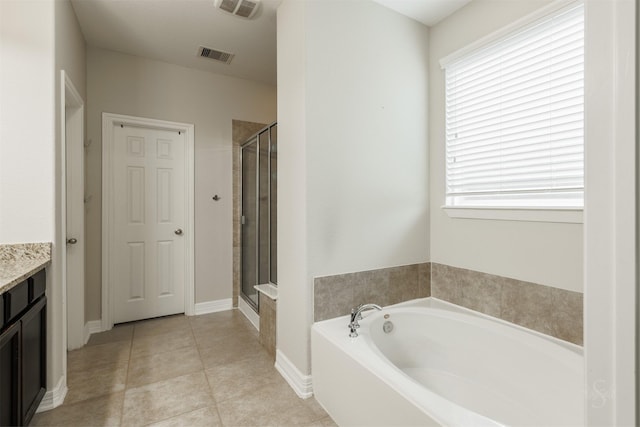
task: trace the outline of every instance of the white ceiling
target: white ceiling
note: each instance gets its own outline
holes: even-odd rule
[[[399,13],[414,19],[428,26],[433,26],[446,17],[471,1],[472,0],[372,0]]]
[[[256,16],[249,20],[231,15],[216,8],[213,0],[71,0],[87,43],[89,45],[203,70],[276,85],[276,9],[282,0],[262,0]],[[374,0],[381,4],[427,25],[433,25],[471,0]],[[234,60],[229,65],[196,56],[199,45],[235,54]]]
[[[213,0],[71,0],[88,46],[94,46],[198,69],[272,84],[276,85],[276,8],[282,0],[263,0],[257,15],[250,20],[234,16],[216,8]],[[236,54],[230,65],[195,56],[200,45]]]

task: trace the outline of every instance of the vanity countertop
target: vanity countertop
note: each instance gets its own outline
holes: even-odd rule
[[[0,244],[0,294],[4,293],[27,278],[46,267],[51,261],[51,243],[22,243],[18,244]]]

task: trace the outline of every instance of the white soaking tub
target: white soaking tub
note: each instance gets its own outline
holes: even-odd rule
[[[432,298],[425,298],[387,307],[380,311],[364,312],[357,338],[349,338],[349,316],[318,322],[312,326],[312,364],[313,386],[316,398],[339,425],[382,426],[428,425],[439,426],[584,426],[583,356],[581,347],[487,316]],[[383,330],[384,322],[392,322],[393,328],[389,333]]]

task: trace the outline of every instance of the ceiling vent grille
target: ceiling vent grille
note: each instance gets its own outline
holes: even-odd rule
[[[198,50],[198,56],[207,58],[228,64],[230,64],[233,58],[234,58],[234,54],[229,53],[202,46],[200,46]]]
[[[232,14],[240,17],[249,19],[253,17],[256,13],[259,7],[260,0],[216,0],[216,7],[222,10]]]

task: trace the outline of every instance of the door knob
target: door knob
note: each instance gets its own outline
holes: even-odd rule
[[[77,243],[77,239],[75,238],[70,238],[66,240],[67,244],[75,244]]]
[[[177,229],[173,232],[177,235],[181,235],[183,234],[183,230],[181,229]]]

